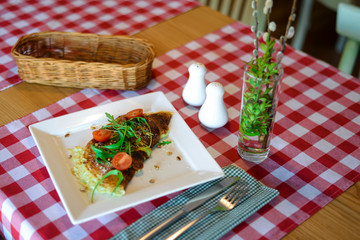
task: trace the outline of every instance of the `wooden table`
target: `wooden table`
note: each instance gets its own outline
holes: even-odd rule
[[[285,239],[355,239],[359,237],[360,229],[360,182],[359,181],[329,204],[307,220],[283,238]],[[181,15],[138,33],[134,36],[147,39],[155,45],[156,53],[159,56],[170,50],[178,47],[192,40],[199,38],[224,26],[235,21],[207,7],[203,6],[194,9]],[[38,110],[74,93],[79,91],[79,89],[47,86],[23,82],[0,92],[0,100],[1,104],[0,111],[0,124],[3,125]]]

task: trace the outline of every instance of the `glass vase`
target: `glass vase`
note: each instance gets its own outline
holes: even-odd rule
[[[270,144],[277,108],[280,85],[283,72],[281,65],[279,65],[277,73],[266,78],[255,77],[254,74],[249,72],[249,67],[245,65],[243,80],[242,96],[240,114],[238,141],[238,154],[244,159],[255,163],[259,163],[266,159],[269,153],[270,148]]]

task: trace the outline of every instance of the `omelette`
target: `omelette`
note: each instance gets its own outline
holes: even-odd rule
[[[117,196],[121,196],[125,194],[127,185],[130,183],[136,172],[140,171],[143,167],[144,161],[150,158],[153,147],[159,143],[161,139],[167,136],[169,132],[169,126],[172,116],[171,112],[165,111],[150,113],[143,113],[143,109],[135,109],[116,118],[106,112],[105,114],[109,123],[93,131],[93,138],[83,147],[78,146],[70,150],[71,158],[74,164],[72,168],[72,172],[79,180],[82,186],[81,191],[92,192],[91,197],[91,203],[95,193],[110,194]]]

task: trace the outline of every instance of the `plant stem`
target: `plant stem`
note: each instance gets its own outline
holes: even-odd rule
[[[254,17],[255,17],[255,41],[256,57],[255,55],[256,59],[256,63],[258,60],[259,44],[258,31],[258,7],[257,1],[253,1],[255,2],[255,7],[254,11],[256,11],[257,13]]]
[[[281,50],[279,50],[283,53],[284,53],[286,48],[286,44],[288,33],[289,30],[291,25],[292,21],[294,21],[293,17],[295,13],[296,9],[296,4],[297,0],[293,0],[293,2],[290,14],[288,20],[285,33],[284,36],[284,40],[282,44],[281,42]]]

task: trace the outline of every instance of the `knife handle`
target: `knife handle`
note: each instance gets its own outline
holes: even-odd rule
[[[171,224],[178,219],[187,212],[183,211],[185,210],[181,210],[168,219],[158,226],[150,231],[140,238],[138,239],[141,240],[145,240],[150,239],[153,237],[169,225]]]
[[[197,218],[186,225],[173,234],[167,238],[165,239],[168,240],[174,240],[176,239],[187,230],[202,219],[211,213],[211,211],[209,212],[207,212],[203,214]]]

